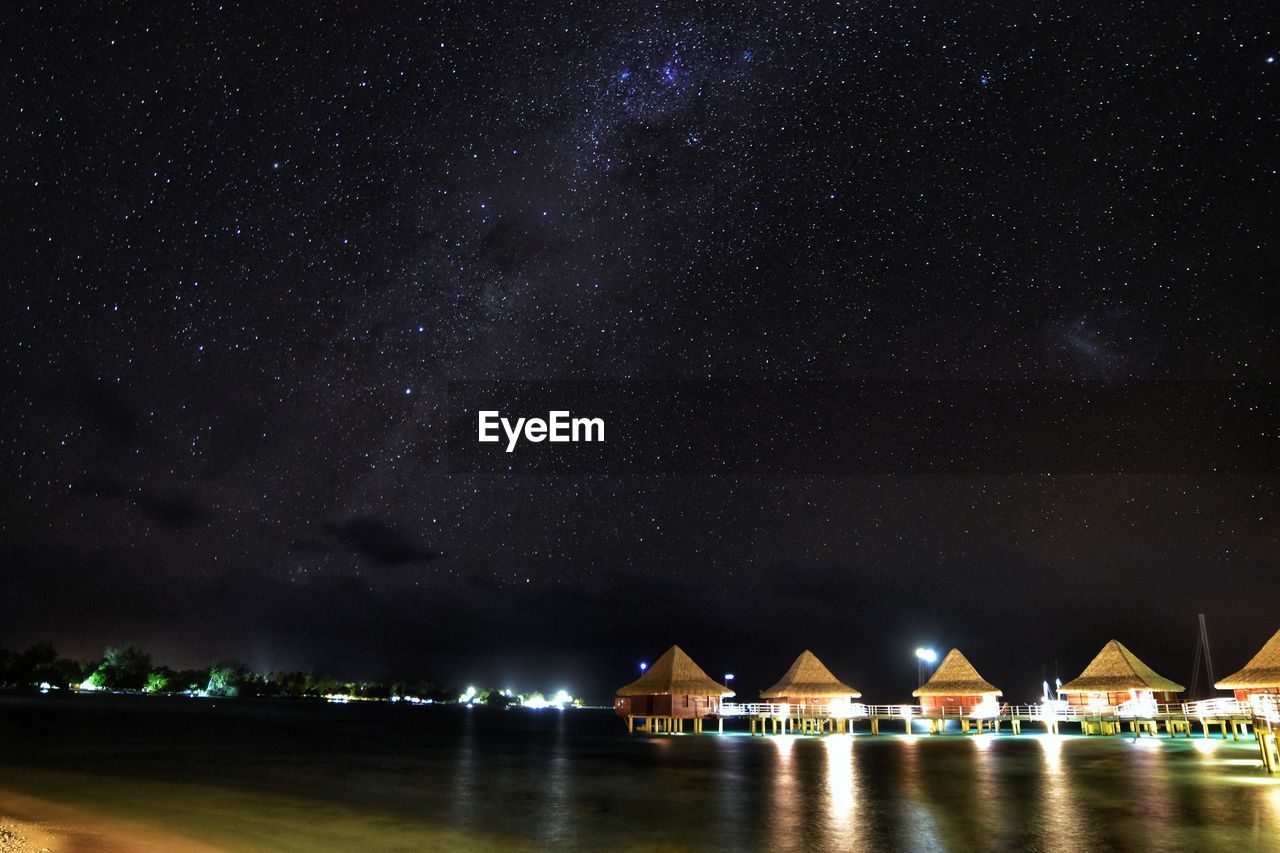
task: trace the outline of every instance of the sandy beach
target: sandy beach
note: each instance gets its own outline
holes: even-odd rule
[[[49,801],[0,789],[0,853],[59,853],[85,851],[105,851],[109,853],[128,851],[173,851],[177,853],[203,853],[220,849],[183,836],[133,822],[111,819]]]

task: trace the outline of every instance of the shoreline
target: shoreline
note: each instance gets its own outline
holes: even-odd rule
[[[76,853],[80,851],[105,851],[109,853],[129,851],[173,851],[177,853],[208,853],[219,849],[199,841],[146,824],[102,816],[83,809],[16,792],[11,789],[0,788],[0,853]]]

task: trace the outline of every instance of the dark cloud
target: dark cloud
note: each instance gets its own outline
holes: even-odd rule
[[[338,522],[329,522],[324,527],[325,531],[338,541],[353,548],[363,555],[382,565],[396,565],[433,560],[441,555],[399,531],[387,523],[375,518],[364,516],[351,518]]]
[[[159,527],[174,530],[194,526],[206,521],[210,515],[208,507],[194,498],[174,490],[162,491],[153,491],[140,487],[131,487],[113,477],[101,475],[88,475],[80,481],[81,488],[100,498],[125,500],[139,510],[146,518]]]

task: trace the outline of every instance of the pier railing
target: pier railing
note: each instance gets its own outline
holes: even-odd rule
[[[1046,704],[1020,705],[985,703],[974,706],[933,706],[927,708],[913,704],[872,705],[861,703],[832,703],[807,705],[783,703],[740,703],[722,702],[719,714],[724,717],[769,717],[773,718],[802,717],[841,719],[902,719],[947,718],[994,719],[1004,718],[1072,720],[1090,716],[1068,707],[1065,702],[1051,702]]]
[[[1280,726],[1280,695],[1268,694],[1256,694],[1249,697],[1249,709],[1255,719],[1264,720],[1273,727]]]
[[[819,704],[767,703],[721,703],[719,712],[721,717],[755,717],[776,718],[801,717],[858,720],[873,719],[933,719],[942,718],[1046,720],[1067,722],[1098,719],[1185,719],[1216,720],[1258,717],[1280,725],[1280,696],[1254,695],[1249,702],[1240,702],[1232,698],[1218,698],[1187,703],[1157,703],[1144,699],[1131,700],[1117,705],[1072,706],[1060,699],[1025,705],[982,703],[976,706],[935,706],[927,708],[912,704],[876,705],[853,702],[838,702]]]

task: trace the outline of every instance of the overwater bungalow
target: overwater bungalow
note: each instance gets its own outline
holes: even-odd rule
[[[703,717],[717,714],[722,698],[735,696],[734,692],[711,678],[678,646],[672,646],[637,680],[619,689],[615,701],[615,713],[627,719],[628,731],[633,731],[636,721],[640,721],[642,730],[649,732],[684,732],[684,720],[694,720],[694,732],[701,732]]]
[[[837,679],[831,671],[808,649],[798,656],[779,682],[760,694],[761,698],[773,702],[788,703],[794,706],[825,706],[833,703],[848,702],[862,695],[859,691]]]
[[[964,719],[966,732],[969,719],[984,719],[996,716],[998,709],[996,699],[1002,692],[983,678],[963,654],[954,647],[944,658],[930,678],[911,695],[919,698],[923,718],[937,720],[949,717]]]
[[[1059,693],[1073,710],[1099,716],[1118,713],[1128,716],[1154,715],[1156,704],[1172,702],[1172,694],[1182,692],[1184,687],[1156,673],[1117,640],[1110,640],[1080,675],[1060,688]]]
[[[1249,662],[1240,670],[1216,683],[1216,688],[1233,690],[1236,699],[1242,702],[1248,702],[1251,695],[1266,694],[1280,694],[1280,630],[1278,630]]]
[[[1264,768],[1270,773],[1280,773],[1280,631],[1277,631],[1255,656],[1239,671],[1217,682],[1215,686],[1220,689],[1232,689],[1237,701],[1250,703],[1251,724],[1255,726],[1255,732]],[[1231,720],[1233,730],[1239,730],[1238,720]],[[1268,698],[1260,701],[1260,695]]]
[[[763,700],[788,705],[788,715],[801,730],[830,730],[844,731],[848,713],[841,715],[839,706],[848,707],[852,700],[862,695],[858,690],[842,682],[808,649],[798,656],[779,682],[760,694]]]

